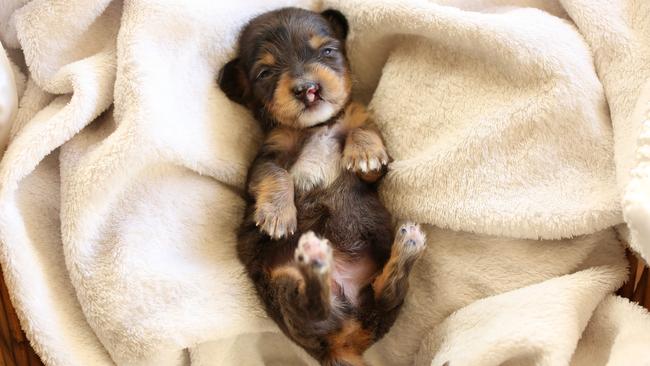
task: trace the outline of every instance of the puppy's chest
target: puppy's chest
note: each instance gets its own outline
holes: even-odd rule
[[[308,137],[304,143],[296,160],[289,170],[294,182],[295,189],[301,192],[306,192],[318,188],[326,188],[334,182],[342,172],[341,161],[343,145],[340,138],[334,129],[323,129]]]

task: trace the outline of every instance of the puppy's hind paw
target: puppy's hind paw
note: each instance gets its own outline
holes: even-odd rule
[[[311,230],[301,236],[294,254],[294,258],[299,266],[307,267],[312,270],[320,274],[328,273],[332,260],[332,249],[328,241],[329,240],[318,238]]]
[[[396,234],[394,245],[400,254],[410,256],[419,256],[424,250],[426,246],[426,237],[419,226],[420,225],[408,222],[400,226]]]

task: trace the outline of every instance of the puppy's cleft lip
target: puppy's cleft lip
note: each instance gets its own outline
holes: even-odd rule
[[[307,90],[305,95],[304,102],[304,103],[307,108],[311,108],[319,104],[319,102],[323,100],[320,91],[317,87],[312,87]]]

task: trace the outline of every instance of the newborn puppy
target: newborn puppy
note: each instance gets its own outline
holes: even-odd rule
[[[230,99],[249,108],[265,131],[265,141],[249,172],[247,187],[248,201],[246,216],[239,233],[238,254],[255,286],[269,316],[275,320],[285,334],[325,365],[364,365],[362,353],[386,333],[394,321],[407,291],[409,271],[425,247],[425,237],[415,224],[404,224],[394,234],[389,214],[380,202],[373,184],[384,172],[388,157],[379,132],[371,123],[364,107],[350,101],[351,81],[344,49],[349,24],[339,11],[328,10],[320,14],[296,8],[286,8],[257,16],[243,30],[239,39],[238,57],[226,64],[220,72],[219,85]]]

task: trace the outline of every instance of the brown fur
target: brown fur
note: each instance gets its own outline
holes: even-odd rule
[[[384,289],[389,285],[389,281],[394,277],[397,270],[397,261],[393,256],[385,265],[380,275],[375,278],[372,285],[376,301],[380,297]]]
[[[342,118],[340,122],[343,128],[347,131],[357,128],[361,127],[368,122],[370,115],[366,108],[361,104],[357,102],[350,102],[346,107]]]
[[[261,58],[261,62],[265,65],[268,66],[272,66],[274,65],[276,61],[275,56],[272,55],[274,54],[268,53],[264,53]]]
[[[365,365],[361,356],[366,349],[373,343],[373,335],[366,329],[364,329],[359,321],[349,319],[343,321],[341,330],[331,335],[328,339],[331,346],[331,353],[330,357],[334,360],[341,360],[351,365],[360,366]]]
[[[325,37],[321,35],[315,34],[310,37],[310,38],[308,42],[312,49],[316,50],[318,49],[329,40],[329,37]]]
[[[283,73],[278,82],[274,92],[274,97],[271,101],[267,103],[267,108],[279,123],[285,125],[292,127],[297,126],[296,117],[300,112],[300,102],[295,99],[291,91],[294,81],[289,75],[288,73]]]
[[[280,237],[294,232],[296,228],[296,209],[293,203],[294,195],[293,181],[287,172],[270,164],[261,164],[256,167],[255,179],[251,180],[249,184],[249,192],[256,197],[256,208],[254,216],[255,224],[263,230],[273,237]]]
[[[313,77],[321,80],[323,87],[328,93],[325,98],[335,103],[337,110],[345,106],[351,91],[351,79],[350,75],[347,71],[342,75],[338,75],[335,71],[323,65],[317,64],[311,66],[310,73]]]
[[[374,127],[366,107],[349,101],[351,82],[345,51],[345,42],[348,26],[343,14],[330,10],[319,14],[295,8],[287,8],[258,16],[245,27],[240,37],[238,57],[225,65],[220,75],[219,84],[229,98],[250,108],[266,133],[264,143],[249,172],[246,216],[239,231],[238,253],[268,313],[288,336],[324,365],[364,365],[362,353],[386,333],[395,319],[408,287],[407,277],[412,265],[424,248],[424,237],[414,224],[403,225],[395,234],[391,226],[391,217],[379,200],[373,183],[382,176],[389,158],[378,130]],[[305,99],[307,87],[309,91],[311,100]]]
[[[386,152],[382,141],[376,130],[370,128],[366,129],[356,128],[349,133],[346,139],[345,148],[343,152],[343,165],[359,172],[360,178],[367,182],[374,182],[380,178],[383,174],[382,167],[386,165],[388,161],[388,156]]]
[[[286,265],[284,266],[279,266],[272,269],[270,274],[271,282],[275,281],[282,277],[288,277],[291,281],[295,281],[298,285],[298,291],[303,294],[305,289],[304,280],[302,275],[297,267],[292,265]]]

